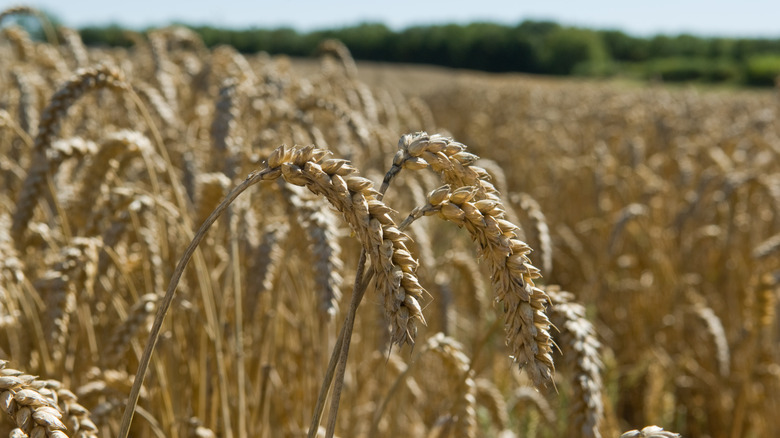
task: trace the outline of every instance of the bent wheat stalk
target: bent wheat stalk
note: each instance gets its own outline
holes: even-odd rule
[[[47,176],[56,172],[60,163],[49,159],[46,153],[51,144],[54,137],[58,134],[61,121],[65,116],[69,108],[81,97],[92,90],[106,88],[117,90],[124,90],[128,88],[123,76],[118,70],[103,66],[92,69],[79,70],[74,78],[65,83],[53,96],[50,102],[41,115],[39,130],[34,142],[31,165],[17,200],[16,210],[13,216],[12,234],[21,242],[21,235],[26,229],[31,218],[39,196],[45,185]]]
[[[377,198],[377,194],[369,180],[355,175],[356,171],[346,160],[326,159],[327,151],[310,146],[299,148],[281,146],[268,157],[267,168],[250,173],[244,181],[232,190],[201,226],[178,263],[159,308],[146,347],[142,356],[131,393],[121,423],[119,437],[127,438],[142,384],[161,330],[162,324],[172,302],[176,288],[187,264],[210,227],[237,197],[248,188],[261,181],[270,181],[282,178],[289,183],[306,187],[314,193],[322,195],[340,211],[359,239],[365,251],[370,257],[376,288],[383,298],[384,306],[392,328],[392,340],[400,345],[414,342],[417,322],[425,323],[419,302],[424,292],[416,276],[417,263],[411,256],[404,242],[406,237],[396,226],[389,214],[392,210]]]

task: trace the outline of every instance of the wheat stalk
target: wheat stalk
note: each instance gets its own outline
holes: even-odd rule
[[[370,255],[376,289],[384,299],[385,309],[391,324],[393,341],[401,345],[406,342],[413,343],[417,321],[425,322],[418,299],[422,296],[423,290],[414,274],[418,264],[411,257],[404,243],[405,236],[398,230],[388,213],[392,211],[378,199],[370,181],[353,174],[357,171],[343,159],[324,159],[328,152],[311,146],[291,149],[283,145],[270,155],[265,169],[251,173],[240,185],[236,187],[205,221],[179,262],[161,304],[150,334],[150,340],[141,359],[135,383],[127,405],[120,430],[120,436],[126,437],[146,370],[158,337],[163,318],[171,304],[178,281],[187,263],[208,229],[225,209],[247,188],[259,182],[284,178],[288,183],[305,186],[315,194],[321,194],[339,210],[358,236],[365,251]]]

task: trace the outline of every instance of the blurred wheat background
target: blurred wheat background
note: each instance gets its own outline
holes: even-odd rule
[[[768,437],[780,430],[780,330],[777,320],[780,231],[780,131],[778,90],[703,90],[626,84],[357,65],[340,42],[323,41],[317,62],[262,55],[243,56],[227,45],[208,49],[194,33],[178,26],[135,35],[130,49],[86,49],[73,29],[53,29],[47,42],[33,42],[22,28],[4,25],[0,39],[0,404],[0,434],[15,437],[115,437],[150,327],[179,260],[201,224],[229,193],[251,174],[265,179],[242,193],[206,233],[176,289],[140,395],[130,437],[306,437],[329,360],[343,326],[363,249],[375,276],[355,317],[335,433],[342,437],[607,437],[654,424],[690,437]],[[647,427],[624,436],[677,436]],[[325,421],[309,435],[325,435]],[[8,9],[0,17],[32,11]]]

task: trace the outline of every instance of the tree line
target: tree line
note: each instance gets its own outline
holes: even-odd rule
[[[243,53],[264,52],[294,56],[312,56],[322,39],[335,38],[341,40],[350,50],[355,59],[388,62],[421,63],[494,72],[520,72],[554,75],[612,76],[669,81],[692,81],[767,86],[774,85],[780,71],[780,39],[702,37],[690,35],[636,37],[617,30],[597,30],[571,27],[548,21],[526,21],[514,26],[486,23],[417,26],[395,31],[382,24],[367,23],[345,28],[300,32],[290,28],[268,29],[226,29],[207,26],[188,26],[200,35],[207,47],[228,43]],[[117,26],[80,28],[81,37],[87,45],[128,46],[132,44],[125,30]]]

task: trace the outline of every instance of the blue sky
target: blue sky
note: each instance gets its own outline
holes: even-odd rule
[[[31,0],[26,3],[52,12],[67,25],[77,27],[92,24],[117,23],[133,27],[160,26],[174,21],[232,27],[274,27],[289,26],[304,31],[350,25],[367,21],[384,23],[394,29],[401,29],[412,25],[438,23],[464,23],[477,20],[514,24],[526,19],[550,19],[566,24],[603,28],[619,29],[635,35],[691,33],[708,36],[755,36],[780,38],[780,0],[703,1],[695,0],[658,0],[639,2],[628,0],[598,0],[566,1],[560,0],[526,1],[492,0],[451,1],[397,0],[379,2],[367,0],[285,0],[265,1],[199,0],[140,0],[118,1],[94,0]],[[20,2],[0,0],[0,10]]]

